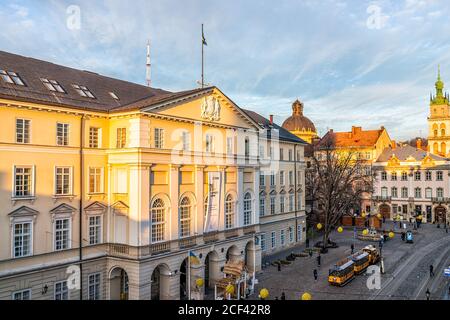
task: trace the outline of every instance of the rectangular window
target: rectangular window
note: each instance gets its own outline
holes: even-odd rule
[[[443,181],[443,172],[441,171],[437,171],[436,174],[436,180],[439,181]]]
[[[191,138],[190,137],[190,133],[186,131],[182,132],[182,150],[185,151],[190,151],[190,142]]]
[[[426,171],[425,176],[425,180],[427,181],[431,181],[432,179],[432,175],[431,171]]]
[[[421,173],[420,171],[416,171],[414,174],[415,181],[420,181],[421,179]]]
[[[285,244],[285,230],[283,229],[281,230],[280,231],[280,242],[281,246],[284,246]]]
[[[293,172],[294,171],[289,171],[289,176],[288,174],[289,180],[289,185],[292,186],[294,185]]]
[[[72,85],[75,90],[80,96],[95,99],[95,97],[89,89],[85,86],[74,84]]]
[[[163,149],[164,147],[164,129],[162,128],[155,128],[154,131],[154,147],[158,149]]]
[[[392,187],[391,190],[391,195],[393,198],[397,198],[398,196],[397,188],[396,187]]]
[[[127,129],[125,128],[117,128],[116,133],[117,131],[116,138],[116,148],[125,148],[126,146],[126,141]]]
[[[64,281],[56,282],[54,286],[54,299],[57,300],[69,300],[69,293],[68,289],[67,282],[65,279]]]
[[[392,172],[391,175],[391,180],[393,181],[397,181],[397,173],[396,172]]]
[[[290,212],[294,211],[294,195],[290,194],[292,195],[289,195],[289,210]]]
[[[401,176],[401,180],[403,181],[407,181],[408,180],[408,176],[407,172],[402,172]]]
[[[384,170],[382,173],[381,171],[381,179],[382,181],[386,181],[387,179],[387,174]]]
[[[63,123],[57,123],[56,132],[56,140],[57,145],[62,146],[67,146],[68,144],[69,124]]]
[[[275,186],[275,174],[273,173],[271,173],[270,178],[270,186]]]
[[[273,231],[271,233],[271,247],[272,249],[276,247],[276,233],[277,232]]]
[[[88,299],[91,300],[100,300],[101,296],[100,295],[100,273],[95,273],[97,274],[93,274],[89,275],[88,280]]]
[[[283,213],[285,212],[285,198],[284,196],[280,196],[280,212]]]
[[[33,171],[32,167],[14,167],[14,197],[24,197],[24,198],[33,196]]]
[[[0,70],[0,75],[4,82],[11,84],[19,85],[21,86],[25,86],[25,84],[17,73],[10,71]]]
[[[431,199],[432,197],[432,189],[430,188],[426,188],[425,191],[425,195],[427,199]]]
[[[101,224],[102,220],[101,221],[101,216],[90,216],[89,219],[89,244],[92,245],[98,244],[102,242],[101,239],[101,232],[102,232],[101,228]]]
[[[59,83],[55,80],[49,80],[45,78],[41,78],[41,80],[46,88],[51,91],[53,92],[66,93],[65,91]]]
[[[30,127],[31,121],[26,119],[16,119],[16,143],[23,143],[25,144],[30,143]]]
[[[403,187],[402,190],[402,198],[408,198],[409,194],[408,196],[408,188]]]
[[[55,251],[65,250],[70,248],[70,237],[69,239],[70,231],[70,221],[67,217],[63,219],[56,219],[55,222]]]
[[[214,152],[214,136],[210,135],[211,134],[206,134],[205,140],[206,146],[206,151],[207,153],[211,153]]]
[[[260,181],[260,186],[265,186],[265,176],[262,172],[259,177]]]
[[[21,257],[28,256],[32,254],[31,245],[32,247],[32,222],[24,222],[22,223],[15,223],[13,226],[13,257],[16,258]]]
[[[282,162],[284,159],[284,152],[283,148],[280,148],[279,153],[280,151],[280,153],[279,157]]]
[[[245,137],[245,157],[249,157],[250,153],[250,142],[248,137]]]
[[[265,214],[265,202],[266,200],[264,196],[261,196],[260,199],[260,207],[259,205],[260,216],[264,216]]]
[[[293,228],[291,227],[288,229],[289,233],[289,242],[292,243],[294,241],[293,236]]]
[[[270,214],[273,215],[275,214],[275,200],[276,200],[274,196],[271,196],[270,199]]]
[[[234,138],[232,137],[227,137],[227,153],[228,155],[232,155],[233,153],[233,142]]]
[[[260,241],[261,249],[262,251],[266,251],[266,234],[264,233],[260,235],[260,237],[261,243]]]
[[[90,127],[89,130],[89,147],[92,148],[99,148],[99,133],[100,129],[95,127]]]
[[[443,193],[443,188],[437,188],[437,197],[439,198],[443,198],[444,192]]]
[[[70,167],[56,167],[55,176],[55,195],[71,195],[71,183],[72,179],[71,174],[72,171]]]
[[[421,193],[421,188],[415,188],[415,198],[422,198]]]
[[[302,235],[303,227],[302,225],[298,225],[297,228],[297,240],[298,242],[302,241]]]
[[[280,185],[283,186],[285,185],[285,175],[284,171],[280,171]]]
[[[17,291],[13,293],[12,298],[14,300],[31,300],[31,289],[27,289],[25,290]]]
[[[293,161],[293,150],[291,149],[288,150],[288,155],[289,161]]]
[[[264,154],[265,150],[263,145],[261,143],[259,146],[259,156],[260,158],[264,158]]]
[[[103,168],[89,168],[89,192],[90,194],[103,193]]]

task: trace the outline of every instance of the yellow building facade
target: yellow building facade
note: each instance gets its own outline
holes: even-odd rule
[[[222,267],[229,261],[243,261],[250,277],[260,269],[263,256],[304,241],[304,142],[257,114],[239,107],[215,86],[176,93],[145,87],[0,51],[0,202],[2,206],[0,210],[0,299],[202,299],[223,276]],[[205,279],[203,288],[196,285],[196,279]]]

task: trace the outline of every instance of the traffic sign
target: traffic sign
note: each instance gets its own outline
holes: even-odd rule
[[[444,271],[444,275],[448,277],[450,277],[450,266],[448,269],[447,267]]]

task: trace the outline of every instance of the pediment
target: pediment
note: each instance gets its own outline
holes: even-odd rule
[[[294,193],[294,189],[291,188],[288,192],[289,194],[293,194]]]
[[[406,160],[408,162],[415,162],[418,160],[416,159],[411,155],[407,157]]]
[[[77,209],[67,204],[63,203],[62,203],[50,211],[51,214],[61,214],[72,213],[76,211]]]
[[[283,189],[278,193],[283,195],[286,194],[286,191]]]
[[[259,194],[261,196],[266,196],[267,194],[268,193],[264,190],[261,190]]]
[[[271,190],[269,194],[271,195],[275,195],[278,193],[274,190]]]
[[[400,165],[400,161],[395,155],[394,153],[389,159],[388,162],[388,166],[398,166]]]
[[[431,156],[427,155],[422,161],[422,166],[426,166],[429,167],[435,166],[435,162]]]
[[[100,202],[96,201],[84,208],[85,211],[102,211],[102,212],[106,210],[107,208],[107,206]]]
[[[247,128],[260,129],[259,125],[232,101],[227,97],[217,88],[211,88],[211,90],[206,90],[201,94],[197,94],[189,98],[183,100],[152,107],[143,110],[163,116],[164,115],[171,117],[214,124],[237,127],[246,129]]]
[[[13,211],[8,214],[11,217],[19,217],[34,216],[40,213],[38,211],[33,209],[26,206],[23,206]]]
[[[121,201],[117,201],[111,206],[113,209],[114,214],[119,215],[128,215],[129,206],[123,202]]]

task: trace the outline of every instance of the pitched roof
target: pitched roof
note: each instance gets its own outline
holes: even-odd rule
[[[418,161],[422,161],[425,157],[429,155],[433,160],[440,161],[446,161],[447,159],[443,157],[427,152],[422,149],[418,149],[409,145],[404,145],[400,146],[396,146],[394,150],[390,147],[385,148],[376,161],[377,162],[387,162],[393,155],[401,161],[406,161],[410,157],[412,157]]]
[[[66,106],[79,109],[105,112],[140,101],[144,99],[155,99],[162,96],[168,97],[172,93],[161,89],[151,88],[137,84],[104,76],[88,71],[84,71],[71,68],[36,59],[0,51],[0,69],[17,73],[26,85],[24,86],[10,84],[0,79],[0,98],[13,99],[29,102],[42,103],[59,106]],[[47,89],[40,78],[45,78],[49,80],[55,80],[62,86],[66,93],[53,92]],[[73,87],[74,84],[87,87],[94,95],[95,99],[81,96]],[[120,100],[114,99],[110,94],[112,91]]]
[[[275,123],[271,124],[269,119],[268,119],[257,113],[253,111],[245,109],[242,109],[246,114],[263,128],[266,129],[270,129],[272,128],[278,130],[280,140],[299,143],[304,144],[309,144],[303,140]]]
[[[321,139],[320,145],[333,138],[335,147],[341,148],[348,147],[371,147],[375,145],[385,128],[383,128],[376,130],[364,130],[360,127],[352,127],[352,131],[348,132],[335,132],[332,130],[328,131],[326,135]]]

